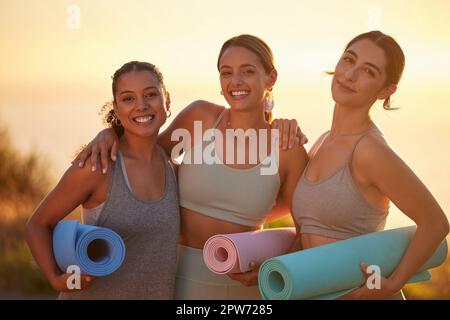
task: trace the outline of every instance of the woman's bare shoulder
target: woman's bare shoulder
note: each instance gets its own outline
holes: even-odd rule
[[[189,120],[190,121],[197,121],[195,120],[202,121],[214,121],[223,110],[225,110],[225,107],[205,100],[196,100],[191,103],[182,111]]]
[[[386,139],[382,133],[375,131],[374,133],[370,133],[363,137],[359,142],[356,147],[353,155],[352,164],[356,167],[368,169],[372,166],[379,166],[391,164],[399,162],[402,162],[400,158],[396,153],[391,147]]]

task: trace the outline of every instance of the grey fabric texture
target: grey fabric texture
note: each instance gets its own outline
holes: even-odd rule
[[[174,294],[178,237],[179,239],[179,209],[177,185],[175,175],[167,157],[162,149],[158,147],[165,160],[165,189],[162,198],[150,201],[145,201],[137,198],[132,192],[126,182],[127,178],[123,158],[119,152],[118,161],[111,163],[112,171],[107,198],[98,217],[95,221],[95,225],[111,229],[118,233],[124,241],[126,248],[125,260],[117,271],[108,276],[95,278],[92,284],[88,289],[60,294],[59,299],[172,299]]]

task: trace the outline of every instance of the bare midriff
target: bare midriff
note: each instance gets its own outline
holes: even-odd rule
[[[301,236],[301,240],[303,249],[306,249],[315,247],[332,243],[338,241],[339,241],[339,239],[331,238],[317,235],[313,234],[302,234]]]
[[[290,252],[293,252],[301,250],[308,249],[328,244],[333,243],[339,241],[339,239],[331,238],[313,234],[301,234],[300,238],[302,242],[296,242],[293,248],[291,248]]]
[[[180,226],[180,244],[191,247],[202,249],[206,241],[212,236],[219,234],[235,233],[251,231],[261,229],[261,227],[254,227],[246,226],[210,217],[183,207],[180,207],[180,213],[181,217]]]
[[[256,227],[246,226],[210,217],[189,209],[180,206],[181,221],[180,240],[181,245],[202,249],[206,241],[212,236],[219,234],[235,233],[252,231],[261,229],[261,227]],[[339,239],[325,237],[313,234],[302,234],[301,237],[301,249],[307,249],[339,241]],[[297,252],[300,248],[293,248]]]

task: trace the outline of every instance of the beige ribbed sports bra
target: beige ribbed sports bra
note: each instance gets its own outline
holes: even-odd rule
[[[359,190],[351,174],[350,165],[355,148],[364,136],[376,129],[373,129],[361,135],[355,144],[350,155],[345,162],[343,166],[332,174],[321,180],[316,182],[308,181],[305,177],[309,164],[307,165],[297,185],[293,195],[293,214],[296,221],[300,227],[300,233],[305,234],[314,234],[331,238],[340,239],[344,239],[372,232],[383,230],[386,222],[389,208],[384,209],[373,207],[364,197]],[[329,133],[329,131],[323,138],[320,144],[315,151],[310,161],[312,160]]]
[[[189,164],[183,161],[178,168],[178,178],[180,206],[214,218],[242,225],[259,227],[264,224],[266,216],[270,214],[275,203],[280,187],[280,178],[278,173],[271,175],[262,175],[260,169],[264,165],[265,161],[260,162],[259,164],[247,169],[236,169],[221,163],[205,164]],[[215,143],[199,141],[193,147],[188,149],[184,157],[189,159],[196,148],[205,148],[211,143],[215,149]],[[224,114],[226,108],[220,115],[212,127],[215,128]],[[272,149],[272,153],[267,158],[272,157],[273,162],[277,160]]]

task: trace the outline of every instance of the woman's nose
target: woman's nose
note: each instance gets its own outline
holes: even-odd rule
[[[232,78],[232,79],[233,84],[240,85],[238,84],[242,84],[242,78],[240,74],[238,73],[236,74],[234,74]]]
[[[352,67],[348,69],[347,69],[344,75],[347,80],[352,81],[352,82],[356,80],[357,74],[357,69],[356,67]]]
[[[149,107],[148,103],[144,97],[139,97],[141,98],[138,98],[137,102],[137,106],[139,109],[143,109],[144,110],[148,108],[149,108]]]

